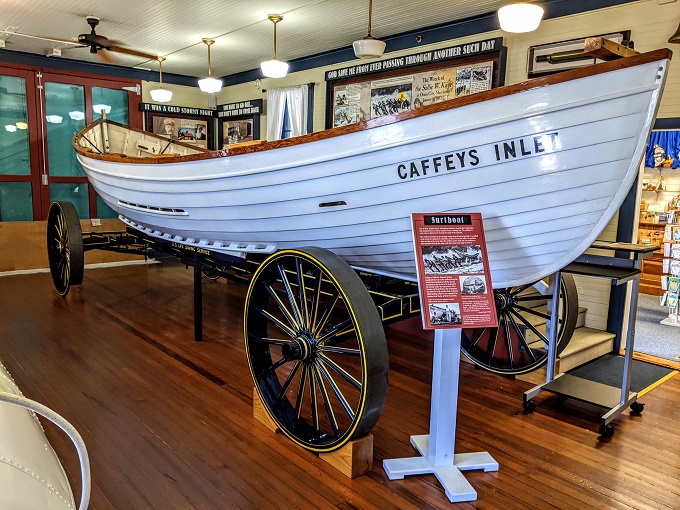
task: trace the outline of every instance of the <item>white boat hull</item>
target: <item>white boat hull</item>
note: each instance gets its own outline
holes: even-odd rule
[[[130,225],[159,237],[229,253],[262,252],[312,245],[332,250],[354,267],[416,279],[410,220],[411,212],[482,212],[494,288],[508,287],[536,281],[566,266],[590,246],[618,210],[636,177],[663,86],[667,61],[662,60],[521,92],[313,142],[219,158],[151,164],[114,162],[80,153],[79,158],[96,192]]]

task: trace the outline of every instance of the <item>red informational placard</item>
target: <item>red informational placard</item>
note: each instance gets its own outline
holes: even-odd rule
[[[424,329],[498,327],[498,325],[481,215],[480,213],[412,213],[413,236]]]

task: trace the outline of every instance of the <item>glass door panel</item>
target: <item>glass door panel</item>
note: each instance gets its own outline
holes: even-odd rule
[[[78,130],[85,126],[85,93],[84,86],[71,84],[47,82],[45,86],[45,95],[48,163],[50,176],[71,176],[84,177],[85,173],[76,158],[76,154],[71,145],[71,140]]]
[[[118,218],[118,214],[106,204],[97,193],[96,201],[97,207],[97,216],[101,219],[105,219]]]
[[[5,76],[0,75],[0,175],[31,175],[30,160],[30,152],[27,108],[26,81],[23,77]]]
[[[111,89],[98,87],[92,87],[93,120],[101,118],[101,111],[103,108],[106,112],[107,119],[116,122],[127,125],[129,121],[128,91],[124,90]]]
[[[0,222],[19,221],[33,221],[32,185],[31,182],[0,182]]]
[[[82,183],[57,183],[50,185],[50,197],[51,201],[67,201],[73,203],[80,219],[90,219],[89,208],[89,188],[88,184]]]

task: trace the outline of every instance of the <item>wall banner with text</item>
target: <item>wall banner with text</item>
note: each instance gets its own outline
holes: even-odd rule
[[[414,246],[424,329],[497,327],[498,323],[482,222],[481,213],[412,213],[412,222]]]

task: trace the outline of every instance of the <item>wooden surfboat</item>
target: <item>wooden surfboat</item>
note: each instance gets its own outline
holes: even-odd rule
[[[126,224],[155,237],[238,256],[312,245],[333,251],[355,268],[416,280],[410,217],[412,212],[482,212],[494,289],[522,285],[547,277],[580,256],[599,235],[620,206],[636,178],[663,89],[671,52],[665,49],[523,82],[385,117],[289,139],[215,151],[209,151],[99,119],[75,135],[73,145],[94,189]]]

